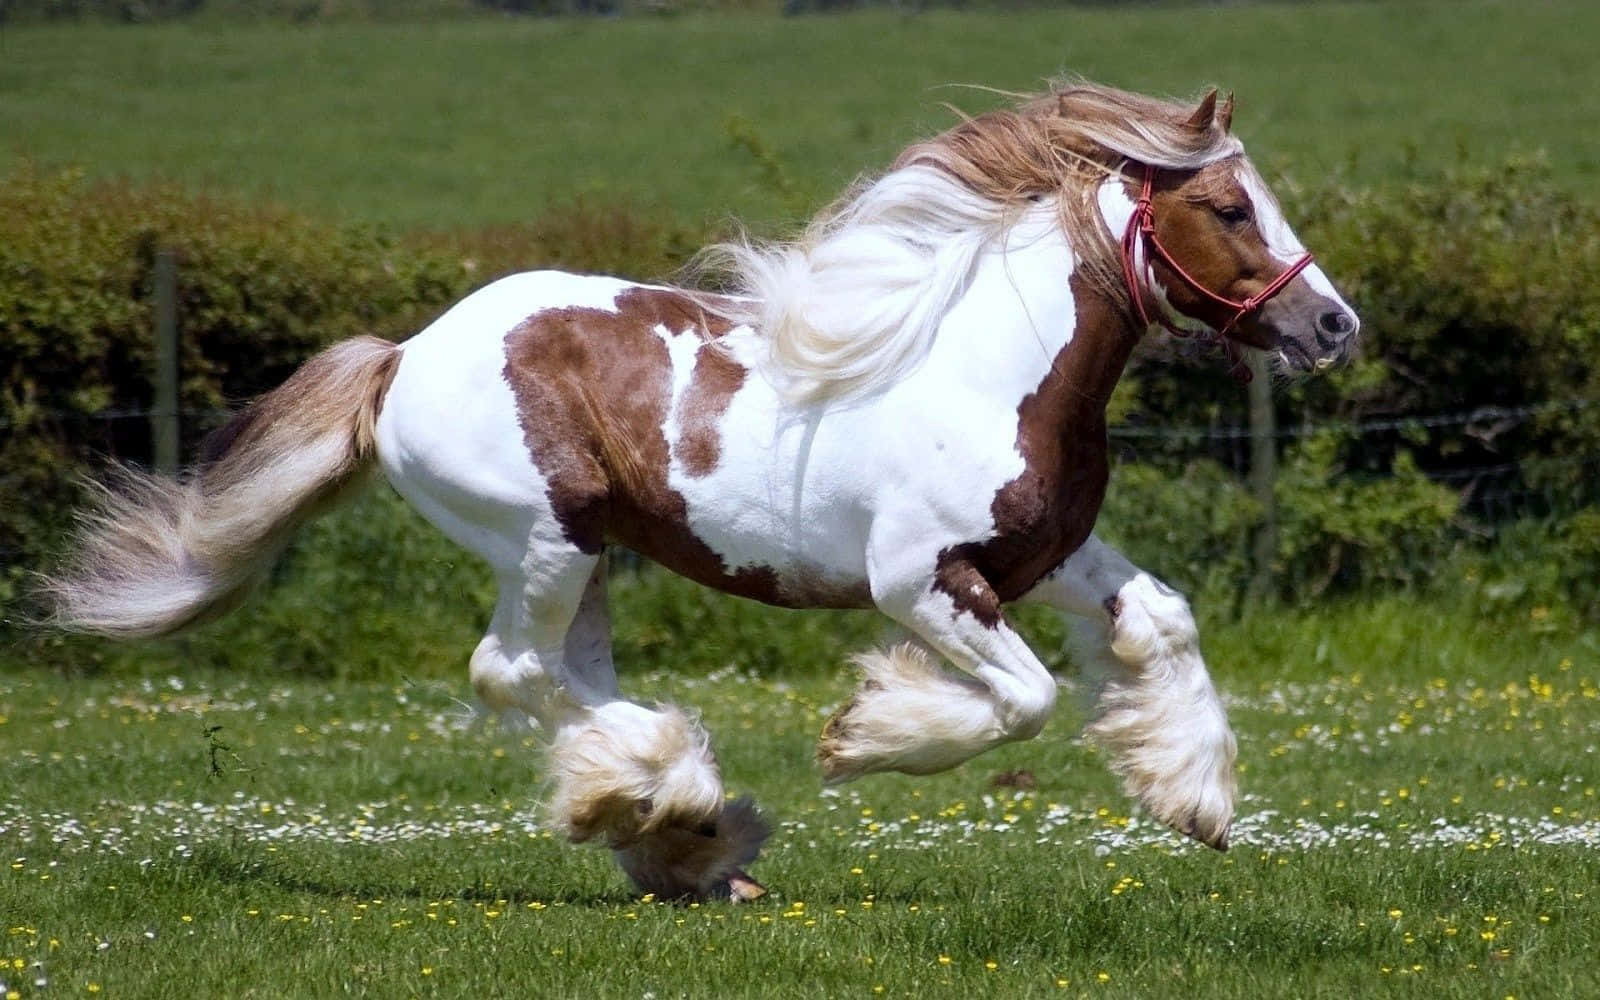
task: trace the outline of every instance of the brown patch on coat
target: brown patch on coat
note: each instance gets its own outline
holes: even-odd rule
[[[633,288],[617,296],[614,310],[578,307],[550,309],[531,316],[507,334],[504,376],[514,394],[526,447],[548,481],[550,501],[565,538],[585,553],[597,553],[609,544],[621,544],[697,582],[733,594],[786,607],[861,607],[860,588],[814,580],[805,572],[786,582],[771,567],[743,567],[735,571],[689,527],[685,498],[668,484],[672,450],[664,431],[671,403],[671,361],[666,343],[654,332],[658,325],[676,333],[694,329],[703,340],[683,403],[680,449],[692,476],[710,473],[720,454],[719,421],[744,378],[743,369],[709,342],[731,327],[702,310],[691,295],[665,289]]]
[[[969,613],[986,627],[995,628],[1002,618],[1001,606],[1024,595],[1089,537],[1099,512],[1109,474],[1105,417],[1106,405],[1137,339],[1120,304],[1107,299],[1077,270],[1069,280],[1078,309],[1072,340],[1059,352],[1038,388],[1019,403],[1017,447],[1024,460],[1024,472],[998,490],[991,506],[995,533],[988,539],[950,546],[938,554],[934,587],[950,596],[958,612]]]
[[[698,351],[689,386],[682,400],[679,423],[678,455],[686,474],[697,479],[710,475],[718,465],[721,455],[721,437],[719,425],[733,397],[744,384],[748,373],[746,369],[713,344],[706,344]]]

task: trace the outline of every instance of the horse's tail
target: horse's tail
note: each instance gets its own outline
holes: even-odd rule
[[[107,484],[91,484],[95,501],[81,513],[72,558],[60,572],[42,579],[42,593],[52,608],[52,623],[65,629],[121,637],[161,636],[233,610],[268,568],[296,528],[339,501],[373,463],[377,417],[401,356],[395,345],[371,336],[343,342],[312,358],[279,387],[260,398],[202,443],[200,463],[176,479],[121,468]]]

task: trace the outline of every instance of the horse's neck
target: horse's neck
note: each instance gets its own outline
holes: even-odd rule
[[[1062,420],[1090,415],[1100,419],[1134,343],[1121,315],[1077,270],[1079,260],[1059,226],[1053,206],[1042,205],[1011,228],[1002,244],[982,255],[967,290],[946,317],[929,358],[929,374],[997,398],[1020,400],[1055,388]]]

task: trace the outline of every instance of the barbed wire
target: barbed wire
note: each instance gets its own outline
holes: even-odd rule
[[[48,421],[63,423],[92,423],[134,419],[148,419],[156,415],[154,409],[134,408],[113,408],[90,413],[81,411],[46,409],[32,409],[28,411],[30,419],[17,421],[0,416],[0,429],[8,429],[20,426],[25,427]],[[177,415],[181,418],[205,421],[220,421],[231,417],[237,410],[221,408],[211,408],[202,410],[181,409]]]
[[[1600,403],[1596,398],[1551,401],[1515,407],[1485,405],[1466,410],[1435,414],[1411,415],[1370,420],[1311,422],[1277,429],[1272,436],[1279,439],[1295,439],[1326,433],[1338,433],[1357,436],[1396,431],[1469,425],[1508,420],[1518,422],[1553,413],[1578,411]],[[1182,426],[1176,427],[1119,425],[1108,428],[1108,436],[1114,439],[1160,439],[1186,441],[1205,440],[1246,440],[1256,437],[1257,433],[1247,426]]]
[[[1359,436],[1397,431],[1470,425],[1503,421],[1519,422],[1555,413],[1580,411],[1600,403],[1600,399],[1580,398],[1567,400],[1556,400],[1513,407],[1488,405],[1436,414],[1407,415],[1369,420],[1307,422],[1277,429],[1272,436],[1281,439],[1296,439],[1326,433],[1336,433]],[[1249,427],[1240,425],[1189,425],[1167,426],[1113,425],[1106,432],[1111,439],[1161,439],[1181,441],[1212,440],[1231,441],[1252,439],[1258,434]],[[149,408],[114,408],[91,413],[67,410],[31,410],[32,419],[18,422],[0,416],[0,430],[42,421],[77,423],[108,422],[127,419],[148,419],[156,414]],[[209,408],[202,410],[180,410],[179,417],[204,421],[223,421],[235,414],[237,409]]]

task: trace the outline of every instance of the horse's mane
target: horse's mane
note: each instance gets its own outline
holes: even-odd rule
[[[942,134],[906,148],[882,178],[859,185],[812,221],[800,238],[790,243],[727,243],[708,249],[705,261],[725,271],[737,299],[721,299],[717,312],[760,331],[770,344],[770,372],[789,398],[799,401],[855,397],[896,381],[925,355],[946,312],[963,293],[980,254],[998,240],[1035,196],[1056,199],[1063,227],[1090,280],[1115,301],[1125,302],[1116,242],[1102,222],[1095,196],[1100,181],[1127,161],[1190,170],[1241,152],[1241,145],[1220,123],[1203,130],[1185,124],[1195,107],[1074,80],[1057,83],[1046,93],[1022,98],[1016,106],[969,117]]]

